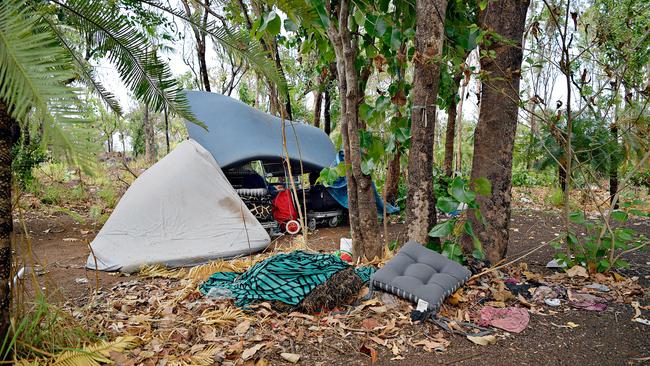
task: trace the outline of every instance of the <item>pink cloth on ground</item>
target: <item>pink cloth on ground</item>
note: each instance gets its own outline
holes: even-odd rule
[[[528,311],[524,309],[515,307],[501,308],[496,308],[489,306],[485,306],[480,310],[479,317],[479,325],[484,326],[491,326],[515,333],[519,333],[527,327],[530,317]]]

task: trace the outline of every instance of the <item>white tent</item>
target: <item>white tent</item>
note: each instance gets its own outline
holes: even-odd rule
[[[147,264],[162,264],[170,266],[188,266],[203,263],[212,259],[246,254],[266,248],[270,242],[268,234],[248,209],[232,187],[211,154],[195,141],[189,140],[180,144],[169,154],[138,177],[121,199],[114,211],[91,244],[92,251],[87,260],[86,268],[113,271],[132,272]]]

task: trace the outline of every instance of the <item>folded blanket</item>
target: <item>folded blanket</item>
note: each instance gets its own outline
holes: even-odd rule
[[[243,273],[229,272],[217,272],[205,281],[199,288],[202,294],[206,295],[213,289],[222,289],[230,293],[237,306],[244,307],[259,301],[278,301],[290,305],[297,305],[317,286],[326,282],[330,277],[339,272],[350,267],[350,265],[336,256],[329,254],[319,254],[300,251],[295,251],[290,253],[281,253],[256,264]],[[354,270],[363,282],[367,282],[374,271],[373,267],[359,267]]]

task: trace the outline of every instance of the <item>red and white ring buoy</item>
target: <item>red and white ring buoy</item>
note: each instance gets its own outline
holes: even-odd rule
[[[297,234],[300,230],[301,229],[300,224],[298,221],[294,220],[289,220],[291,221],[286,222],[285,227],[286,227],[286,231],[287,233],[292,235]]]

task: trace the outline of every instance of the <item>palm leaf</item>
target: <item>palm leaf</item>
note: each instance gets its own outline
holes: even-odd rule
[[[122,116],[122,111],[121,107],[113,94],[106,89],[96,77],[95,72],[91,65],[71,46],[64,34],[63,26],[54,22],[52,18],[44,15],[43,20],[49,24],[50,28],[57,37],[62,46],[66,49],[77,67],[76,71],[77,71],[82,82],[93,90],[106,105],[109,108],[118,115]]]
[[[89,154],[91,150],[73,135],[82,133],[84,124],[87,120],[84,114],[85,108],[78,97],[78,90],[65,84],[76,75],[71,67],[71,60],[68,53],[57,43],[57,39],[46,24],[41,23],[37,11],[20,1],[13,0],[0,3],[0,97],[8,106],[11,114],[25,129],[35,125],[43,127],[43,143],[50,145],[53,151],[64,156],[68,162],[78,165],[91,160]]]
[[[89,46],[106,51],[108,60],[114,64],[124,83],[129,87],[136,97],[147,104],[155,111],[162,111],[166,106],[173,112],[200,125],[204,125],[193,116],[188,102],[177,81],[173,78],[168,66],[157,55],[148,41],[146,36],[132,26],[124,15],[119,13],[119,9],[111,6],[106,1],[93,0],[89,1],[81,0],[72,0],[68,1],[50,0],[61,8],[70,19],[70,23],[80,31],[92,35]]]
[[[85,347],[79,350],[70,350],[63,352],[56,357],[49,365],[56,366],[98,366],[103,363],[112,363],[109,357],[111,352],[122,352],[135,346],[137,342],[137,338],[132,336],[118,337],[114,341],[110,342],[103,341],[93,345]]]
[[[67,120],[78,117],[80,109],[76,90],[66,86],[65,82],[75,75],[69,67],[69,60],[65,51],[56,43],[56,39],[50,31],[38,23],[38,19],[34,14],[33,9],[25,5],[22,1],[11,0],[0,2],[0,98],[8,105],[11,115],[21,123],[26,123],[28,114],[35,111],[37,119],[52,120],[52,119]]]
[[[258,41],[251,39],[249,33],[244,30],[237,30],[219,26],[214,20],[204,26],[194,17],[189,17],[183,12],[177,9],[171,8],[156,0],[141,0],[141,2],[155,8],[170,14],[175,17],[179,18],[204,32],[212,38],[214,42],[222,46],[225,50],[233,55],[242,59],[254,69],[274,83],[283,91],[286,86],[286,82],[279,72],[274,63]]]

